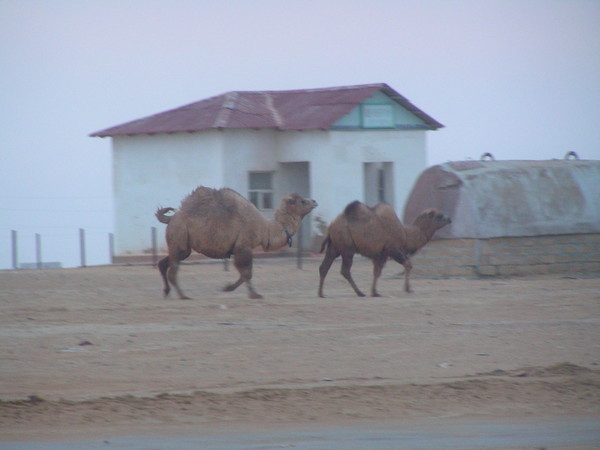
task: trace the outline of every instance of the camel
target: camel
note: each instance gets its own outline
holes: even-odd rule
[[[412,226],[405,227],[389,204],[380,203],[371,208],[357,200],[347,205],[344,211],[329,226],[327,235],[320,250],[328,249],[319,269],[320,281],[318,292],[319,297],[323,297],[323,286],[325,278],[334,260],[341,255],[342,259],[341,273],[348,281],[358,296],[364,296],[355,283],[350,272],[354,254],[358,253],[371,259],[374,267],[371,293],[372,297],[380,297],[375,286],[387,261],[390,257],[405,267],[404,290],[412,293],[409,277],[412,266],[410,258],[429,241],[437,230],[452,222],[451,219],[434,209],[427,209],[416,218]]]
[[[302,219],[318,205],[314,200],[306,199],[294,192],[283,197],[279,207],[274,213],[274,220],[269,220],[249,201],[237,192],[228,188],[216,189],[200,186],[182,201],[180,208],[176,211],[172,208],[159,208],[156,213],[157,220],[166,224],[166,239],[168,246],[168,256],[159,261],[158,266],[164,282],[164,297],[168,296],[172,284],[181,299],[190,299],[182,291],[177,282],[177,274],[180,262],[188,257],[192,250],[212,258],[224,259],[233,256],[234,264],[240,275],[237,281],[224,287],[224,291],[232,291],[245,282],[251,298],[258,299],[263,297],[255,291],[251,281],[252,275],[253,249],[259,246],[265,251],[274,251],[292,243],[292,238],[299,228]],[[175,211],[173,215],[166,214]]]

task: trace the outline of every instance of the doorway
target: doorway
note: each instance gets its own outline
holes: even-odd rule
[[[293,162],[289,163],[280,163],[277,176],[276,189],[278,193],[278,199],[287,194],[295,192],[306,198],[311,198],[310,181],[310,171],[309,162]],[[304,250],[310,249],[311,240],[312,218],[312,212],[303,219],[299,232],[302,235],[297,237],[294,241],[293,246],[297,248],[299,242],[301,242],[301,249]]]
[[[364,202],[369,206],[373,206],[380,202],[385,202],[394,206],[393,183],[393,162],[373,162],[371,163],[364,163]]]

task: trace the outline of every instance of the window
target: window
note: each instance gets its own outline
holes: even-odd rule
[[[394,115],[393,106],[388,104],[363,104],[361,107],[361,124],[363,128],[394,128]]]
[[[249,172],[249,199],[259,210],[273,210],[273,195],[272,172]]]

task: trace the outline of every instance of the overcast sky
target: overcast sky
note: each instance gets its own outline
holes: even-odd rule
[[[112,230],[111,172],[110,139],[88,138],[91,132],[228,91],[296,89],[385,82],[447,127],[428,134],[428,163],[475,158],[488,151],[498,159],[560,159],[571,149],[583,159],[600,159],[600,1],[596,0],[221,0],[0,0],[0,268],[10,268],[10,229],[19,231],[19,261],[35,261],[31,244],[35,232],[44,236],[44,260],[62,261],[67,265],[78,265],[77,228],[85,228],[103,256],[88,255],[92,263],[105,262],[106,234]],[[62,238],[62,251],[74,255],[68,259],[55,247]]]

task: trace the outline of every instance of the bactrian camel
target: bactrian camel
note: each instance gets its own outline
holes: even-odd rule
[[[370,294],[375,297],[380,296],[376,288],[377,281],[387,260],[391,258],[404,266],[405,272],[404,290],[411,293],[409,277],[412,266],[410,258],[429,241],[437,230],[452,222],[451,219],[434,209],[427,209],[416,218],[412,226],[405,227],[395,213],[392,207],[385,203],[380,203],[371,208],[357,200],[347,205],[344,211],[330,224],[320,252],[327,251],[319,269],[320,279],[318,295],[323,298],[323,286],[325,278],[334,260],[341,255],[342,259],[341,273],[348,281],[358,296],[364,296],[355,283],[351,275],[351,268],[354,254],[358,253],[371,259],[373,263],[373,280]]]
[[[261,298],[252,285],[252,275],[253,249],[260,246],[265,251],[274,251],[291,244],[292,238],[299,228],[302,218],[313,210],[318,204],[313,200],[306,199],[295,193],[284,196],[272,220],[267,219],[253,204],[237,192],[229,188],[215,189],[200,186],[182,201],[180,208],[176,211],[172,208],[159,208],[155,215],[159,221],[168,225],[166,229],[166,239],[168,246],[168,256],[159,261],[158,266],[164,282],[164,297],[169,294],[171,284],[175,289],[181,299],[187,299],[177,282],[177,274],[180,262],[188,257],[192,250],[210,257],[219,259],[233,257],[234,264],[240,275],[237,281],[224,287],[224,291],[232,291],[245,282],[251,298]],[[166,214],[175,211],[173,215]]]

